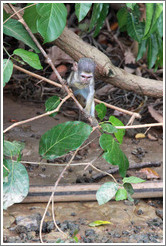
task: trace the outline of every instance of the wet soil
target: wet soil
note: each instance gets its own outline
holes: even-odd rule
[[[56,220],[59,226],[64,232],[68,232],[71,237],[77,232],[81,243],[158,243],[162,242],[163,229],[162,228],[162,199],[135,199],[134,203],[127,201],[122,201],[118,202],[112,201],[102,206],[98,206],[97,202],[81,202],[59,203],[55,203],[55,210]],[[30,204],[25,204],[16,204],[8,208],[4,213],[4,219],[3,223],[4,231],[4,242],[13,243],[39,243],[39,238],[38,234],[40,221],[44,211],[46,204],[42,203]],[[22,160],[28,162],[33,162],[44,163],[38,153],[39,141],[42,134],[57,124],[74,119],[66,118],[61,111],[55,118],[45,117],[14,128],[5,134],[5,139],[22,141],[26,144],[23,153]],[[125,137],[121,147],[129,159],[130,164],[134,163],[151,162],[162,162],[163,150],[162,139],[160,138],[156,141],[151,141],[148,139],[135,140],[131,138]],[[15,120],[20,121],[44,113],[44,108],[43,103],[22,102],[10,97],[4,96],[4,129],[12,124],[10,120]],[[63,159],[58,160],[59,166],[50,166],[43,164],[37,165],[24,163],[29,173],[30,185],[54,185],[54,184],[63,168],[61,165],[68,160],[68,155]],[[73,184],[81,182],[91,182],[92,176],[98,173],[93,170],[84,170],[83,166],[71,167],[65,174],[61,181],[61,184]],[[56,242],[58,238],[71,243],[73,239],[63,239],[63,235],[56,230],[52,221],[51,208],[49,208],[43,228],[43,241],[51,243]],[[87,162],[94,159],[100,149],[96,139],[87,149],[77,155],[75,162],[78,163]],[[108,220],[112,224],[93,228],[87,224],[95,220]],[[101,157],[95,162],[95,166],[103,170],[107,170],[111,167]],[[162,165],[154,169],[162,180]],[[104,183],[111,180],[108,176],[96,182]],[[136,175],[137,170],[129,170],[127,175]],[[95,134],[90,137],[92,139],[97,136]],[[113,175],[118,178],[118,174]]]

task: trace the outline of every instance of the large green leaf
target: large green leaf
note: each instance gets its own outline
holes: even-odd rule
[[[104,116],[105,117],[107,110],[106,106],[102,103],[99,103],[101,104],[97,104],[95,107],[96,112],[97,110],[97,114],[100,120],[103,120]]]
[[[45,108],[46,112],[51,111],[57,108],[57,107],[60,103],[60,98],[57,96],[53,96],[49,98],[48,98],[45,103]],[[49,116],[53,117],[57,114],[57,112],[52,114]]]
[[[114,133],[118,131],[119,130],[115,129],[117,128],[112,125],[108,123],[104,123],[100,125],[102,126],[100,127],[104,130],[103,131],[110,133]]]
[[[121,7],[117,13],[118,24],[121,31],[123,31],[127,28],[124,27],[127,25],[127,21],[128,11],[126,7],[122,7],[122,9]]]
[[[38,13],[36,9],[36,5],[32,5],[34,6],[29,7],[24,10],[24,14],[23,17],[25,21],[33,33],[37,33],[38,32],[37,27],[37,23],[36,25],[37,19],[38,19],[40,15]],[[28,5],[30,6],[31,4],[29,3]]]
[[[122,144],[124,135],[125,135],[125,129],[117,129],[117,132],[114,132],[114,134],[116,138],[119,142],[121,144]],[[109,120],[113,126],[124,126],[124,125],[119,119],[114,116],[110,116],[109,119]]]
[[[49,160],[56,158],[78,148],[89,136],[92,130],[92,128],[87,124],[83,122],[75,121],[73,122],[67,122],[60,124],[59,124],[48,131],[44,134],[42,136],[40,140],[39,147],[39,152],[42,157]]]
[[[10,172],[8,176],[8,182],[5,182],[3,185],[3,205],[4,209],[8,209],[7,208],[15,203],[19,203],[20,202],[27,196],[29,188],[29,178],[26,169],[21,163],[9,160],[7,160],[7,168],[8,168]]]
[[[105,183],[102,185],[101,186],[98,190],[96,194],[96,198],[98,202],[99,205],[102,205],[106,203],[114,197],[118,189],[118,184],[117,184],[113,182],[109,182]]]
[[[64,4],[62,3],[39,3],[36,5],[36,9],[38,13],[40,16],[37,20],[37,29],[44,39],[44,43],[49,42],[51,42],[59,37],[63,31],[65,27],[66,23],[67,14],[67,10]]]
[[[31,38],[26,30],[21,23],[14,19],[9,19],[3,26],[3,30],[4,34],[11,36],[23,42],[38,53],[40,52],[33,40]]]
[[[11,60],[9,59],[3,59],[3,87],[5,86],[8,81],[9,81],[13,71],[13,64]]]
[[[75,3],[75,12],[79,22],[82,21],[89,11],[91,7],[92,3]]]
[[[22,49],[17,49],[15,50],[14,50],[13,54],[14,54],[22,58],[23,60],[24,61],[30,65],[32,67],[39,70],[44,68],[41,65],[39,58],[39,56],[35,53]]]
[[[94,37],[96,37],[99,33],[99,32],[103,25],[105,21],[106,17],[108,13],[109,7],[109,3],[104,3],[102,9],[100,13],[100,17],[97,19],[97,23],[94,33]]]
[[[122,177],[124,177],[126,176],[126,172],[129,166],[129,162],[126,156],[122,151],[119,146],[119,145],[114,139],[111,135],[106,134],[102,134],[99,141],[101,148],[106,152],[103,154],[103,158],[109,163],[113,165],[118,165],[119,167],[119,172]]]
[[[151,68],[153,67],[156,61],[158,52],[159,52],[157,39],[155,34],[151,34],[150,37],[149,36],[147,43],[148,41],[147,45],[148,43],[148,53],[147,57],[148,63],[148,67]]]
[[[135,5],[138,3],[126,3],[126,5],[127,7],[132,9],[133,10]]]
[[[139,42],[140,42],[144,34],[144,25],[146,25],[142,22],[138,22],[137,18],[131,13],[128,13],[127,24],[127,30],[130,37]]]
[[[154,32],[157,27],[156,23],[163,10],[163,5],[160,3],[146,3],[146,22],[145,27],[144,38],[146,38],[151,34]]]
[[[93,8],[92,15],[89,27],[89,31],[91,31],[94,27],[97,21],[100,16],[100,13],[102,9],[103,5],[103,3],[94,3]]]
[[[8,157],[19,155],[20,153],[23,149],[25,145],[24,143],[16,141],[11,142],[11,141],[4,140],[3,153],[6,156],[10,156]]]

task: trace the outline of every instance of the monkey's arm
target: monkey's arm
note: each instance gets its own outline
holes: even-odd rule
[[[85,112],[92,116],[93,117],[95,117],[95,109],[94,100],[94,96],[95,90],[94,92],[94,87],[95,86],[91,85],[89,87],[89,92],[87,96],[86,101]]]

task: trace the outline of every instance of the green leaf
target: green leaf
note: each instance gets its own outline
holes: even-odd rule
[[[127,21],[128,11],[126,7],[121,7],[123,8],[120,8],[117,14],[118,24],[120,29],[121,29],[125,26],[127,25]]]
[[[62,3],[39,3],[36,5],[36,9],[38,13],[40,16],[37,20],[37,29],[44,39],[44,43],[53,41],[59,37],[63,31],[66,25],[67,11],[67,10],[64,4]]]
[[[141,40],[141,42],[139,44],[138,53],[136,61],[137,59],[137,61],[142,58],[145,52],[146,52],[147,40]]]
[[[142,179],[134,176],[129,176],[131,177],[127,177],[123,178],[122,182],[123,180],[123,183],[139,183],[144,182],[146,181]]]
[[[129,164],[128,160],[126,156],[119,147],[119,145],[114,139],[111,135],[104,134],[100,136],[99,142],[101,147],[105,152],[103,155],[103,158],[109,163],[113,165],[118,165],[119,167],[119,172],[122,177],[124,177],[126,176],[126,172],[129,166]]]
[[[13,54],[14,54],[22,58],[23,60],[24,61],[30,65],[32,67],[39,70],[44,68],[42,67],[40,62],[39,57],[38,55],[32,52],[22,49],[17,49],[15,50],[14,50]]]
[[[99,205],[102,205],[106,203],[114,197],[118,189],[118,184],[117,184],[113,182],[109,182],[105,183],[102,185],[101,186],[98,190],[96,194],[96,198],[98,202]]]
[[[108,123],[105,123],[101,124],[101,129],[102,127],[103,131],[105,131],[109,133],[114,133],[118,131],[119,130],[115,129],[117,128],[112,125]]]
[[[24,149],[25,145],[24,143],[16,141],[11,142],[6,140],[4,140],[3,152],[5,156],[10,156],[8,157],[19,155],[22,150]]]
[[[120,188],[116,193],[115,196],[115,200],[118,201],[127,199],[127,192],[124,188]]]
[[[158,19],[157,24],[157,31],[161,39],[163,36],[163,12],[162,12]]]
[[[131,13],[128,12],[127,23],[127,30],[130,37],[138,42],[140,42],[144,34],[144,25],[146,25],[142,22],[138,22],[137,18]]]
[[[40,51],[37,47],[36,45],[29,35],[29,34],[26,30],[21,23],[14,19],[9,19],[3,26],[3,31],[5,35],[11,36],[23,42],[31,48],[37,53],[41,52]]]
[[[96,37],[99,33],[99,32],[103,25],[105,21],[106,17],[108,13],[109,7],[109,3],[104,3],[102,9],[100,13],[100,17],[97,19],[97,23],[94,33],[94,35],[92,36]]]
[[[117,129],[117,133],[116,131],[114,134],[116,138],[119,142],[121,144],[122,144],[124,135],[125,135],[125,129]],[[109,119],[109,123],[110,121],[112,125],[115,126],[124,126],[124,125],[119,119],[114,116],[110,116]]]
[[[5,86],[8,81],[9,81],[13,71],[13,64],[11,60],[9,59],[3,59],[3,87]]]
[[[9,175],[9,171],[6,169],[7,168],[7,160],[6,159],[3,159],[3,182],[8,182],[8,175]],[[6,167],[6,168],[5,168]]]
[[[60,103],[60,100],[58,96],[53,96],[49,98],[48,98],[45,103],[45,108],[46,112],[51,111],[57,108]],[[49,116],[53,117],[58,113],[56,112],[52,114]]]
[[[8,17],[9,19],[10,14],[6,13],[6,12],[3,8],[3,23]]]
[[[75,13],[77,17],[79,22],[83,20],[89,11],[91,7],[92,3],[75,3]]]
[[[133,10],[135,5],[138,3],[126,3],[126,5],[127,7],[132,9]]]
[[[96,112],[97,110],[97,114],[100,120],[103,120],[104,116],[105,117],[107,110],[106,106],[102,103],[99,103],[101,104],[97,104],[95,107]]]
[[[94,3],[93,8],[92,15],[89,27],[89,31],[90,31],[94,28],[94,24],[95,25],[97,21],[100,16],[100,13],[102,9],[103,5],[103,3]]]
[[[158,46],[157,39],[155,34],[151,34],[150,37],[149,36],[147,43],[148,41],[148,51],[147,56],[148,64],[148,68],[151,69],[154,65],[156,61],[158,52],[159,51]]]
[[[19,203],[27,196],[29,188],[29,179],[28,174],[25,167],[20,163],[9,160],[7,160],[7,167],[10,171],[9,175],[8,176],[8,182],[4,183],[3,186],[3,205],[4,209],[8,209],[7,208],[15,203]]]
[[[94,221],[88,224],[90,225],[88,226],[95,227],[103,225],[112,224],[112,223],[108,221],[96,220],[98,221]]]
[[[146,22],[145,27],[144,38],[146,38],[155,31],[156,27],[157,27],[156,24],[157,20],[162,12],[163,10],[163,5],[160,3],[146,3]]]
[[[67,122],[60,124],[59,124],[48,131],[44,134],[42,136],[40,140],[39,147],[39,152],[41,156],[45,159],[51,160],[63,155],[69,152],[70,151],[77,149],[89,136],[92,130],[92,128],[87,124],[83,122],[75,121],[73,122]]]
[[[124,183],[123,186],[126,190],[128,194],[133,195],[134,193],[134,191],[132,185],[129,183]]]
[[[33,33],[37,33],[38,32],[37,27],[37,20],[40,16],[37,11],[36,9],[36,5],[34,5],[28,8],[25,9],[24,12],[23,18]],[[32,4],[30,3],[28,4],[27,3],[27,7],[29,4],[29,6]]]

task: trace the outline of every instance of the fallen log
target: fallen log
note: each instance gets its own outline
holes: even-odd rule
[[[76,185],[59,185],[56,190],[54,196],[54,201],[57,202],[65,202],[84,201],[96,201],[96,193],[99,188],[100,188],[101,184],[78,184]],[[134,198],[146,198],[163,197],[163,181],[149,181],[145,182],[136,184],[132,184],[134,190],[134,194],[131,196]],[[34,185],[35,186],[30,186],[29,192],[27,197],[21,202],[24,203],[31,203],[48,202],[49,199],[54,188],[55,187],[50,185],[46,186],[42,186]]]
[[[58,39],[51,43],[56,45],[77,61],[82,57],[88,57],[93,58],[97,66],[96,72],[96,76],[103,80],[103,82],[106,82],[125,90],[133,91],[138,94],[159,98],[163,96],[163,81],[154,80],[145,78],[131,74],[122,69],[115,67],[107,56],[95,47],[90,45],[85,42],[77,35],[66,27],[63,32]]]

